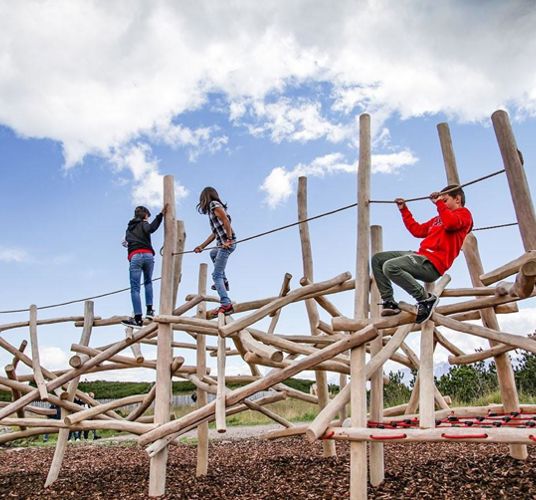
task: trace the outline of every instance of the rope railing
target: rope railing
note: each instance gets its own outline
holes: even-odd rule
[[[347,210],[351,208],[357,207],[358,203],[356,202],[311,217],[271,229],[236,241],[235,244],[243,243],[255,239],[262,237],[311,221],[315,220]],[[88,297],[37,307],[38,310],[54,308],[106,297],[129,291],[132,288],[128,287],[117,290]],[[458,189],[478,183],[498,175],[506,171],[502,169],[492,173],[467,182],[450,189],[442,192],[442,194],[447,194]],[[517,222],[503,224],[476,228],[471,231],[479,231],[495,229],[517,225]],[[1,310],[0,314],[6,314],[28,312],[30,308],[21,308],[9,310]],[[405,199],[404,202],[409,202],[420,201],[430,199],[430,195]],[[396,203],[394,200],[370,200],[369,203],[381,204]],[[173,256],[195,253],[194,249],[180,252],[173,252]],[[211,250],[219,247],[214,246],[205,248],[201,251]],[[161,277],[152,279],[152,283],[161,280]]]

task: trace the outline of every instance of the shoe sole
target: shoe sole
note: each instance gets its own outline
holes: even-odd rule
[[[121,324],[126,327],[129,328],[137,329],[141,329],[143,326],[144,325],[137,326],[139,325],[133,325],[122,322]]]

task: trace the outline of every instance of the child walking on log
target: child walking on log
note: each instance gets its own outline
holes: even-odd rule
[[[199,213],[208,214],[212,234],[201,244],[194,249],[194,253],[201,253],[204,248],[215,240],[217,241],[217,247],[210,250],[210,257],[214,264],[214,270],[212,274],[214,284],[211,288],[216,290],[220,299],[220,307],[207,313],[207,317],[216,317],[221,312],[228,315],[234,312],[232,304],[227,292],[229,289],[229,284],[225,272],[225,268],[229,257],[236,247],[236,236],[231,225],[231,217],[227,212],[227,205],[222,202],[217,191],[212,187],[205,187],[201,192],[197,209]]]
[[[146,310],[146,319],[152,319],[155,314],[153,307],[153,293],[152,278],[155,252],[151,242],[151,236],[160,226],[167,207],[166,205],[150,224],[148,220],[151,215],[150,211],[144,206],[138,206],[135,210],[133,219],[129,221],[123,245],[127,247],[128,253],[131,294],[134,316],[121,323],[128,327],[139,328],[143,326],[141,297],[140,298],[141,279],[142,273],[144,278]]]
[[[457,185],[448,185],[440,193],[435,192],[430,195],[430,199],[436,206],[439,215],[422,224],[416,222],[406,204],[404,199],[398,197],[395,201],[401,213],[404,224],[410,233],[417,238],[424,238],[417,252],[407,251],[393,251],[379,252],[372,257],[371,266],[382,300],[381,316],[389,316],[399,314],[400,310],[394,296],[391,282],[395,283],[417,300],[417,310],[416,323],[421,323],[429,319],[439,298],[427,292],[421,284],[416,281],[433,282],[448,270],[459,253],[465,238],[473,226],[472,215],[465,205],[465,195],[462,188]]]

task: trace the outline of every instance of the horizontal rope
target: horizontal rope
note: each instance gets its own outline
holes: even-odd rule
[[[359,204],[356,202],[351,204],[332,210],[301,220],[260,233],[251,236],[237,241],[235,243],[242,243],[293,227],[311,221],[315,220],[356,207]],[[128,287],[117,290],[92,296],[44,306],[37,307],[38,310],[42,310],[64,306],[110,296],[128,291],[132,288]],[[465,187],[482,181],[503,173],[505,170],[503,169],[487,175],[457,186],[449,190],[443,191],[443,193],[448,193],[461,187]],[[487,230],[515,225],[518,223],[509,223],[500,225],[475,228],[471,231]],[[0,311],[0,314],[6,314],[28,312],[29,308],[16,309]],[[420,197],[405,199],[406,202],[420,201],[429,199],[429,195]],[[397,203],[393,200],[370,200],[369,202],[378,204],[389,203]],[[194,249],[181,252],[175,252],[171,254],[174,256],[195,253]],[[204,248],[202,251],[212,250],[218,248],[217,246]],[[161,280],[161,276],[152,280],[152,282]]]

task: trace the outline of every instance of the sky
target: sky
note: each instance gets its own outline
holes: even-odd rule
[[[308,176],[308,214],[313,215],[355,202],[359,113],[372,115],[372,198],[388,199],[426,195],[446,185],[436,124],[449,122],[461,180],[465,182],[503,168],[490,117],[496,109],[508,110],[533,194],[536,187],[536,72],[530,62],[536,60],[535,13],[533,1],[301,1],[113,1],[0,1],[0,206],[5,224],[0,244],[0,310],[48,305],[128,287],[128,262],[121,241],[135,205],[145,204],[156,214],[161,209],[163,175],[174,175],[177,217],[185,222],[188,250],[202,242],[210,233],[207,218],[195,212],[200,190],[213,185],[227,204],[239,239],[297,220],[296,192],[298,176]],[[298,287],[303,268],[297,227],[240,245],[227,264],[232,300],[241,301],[278,295],[285,271],[293,274],[292,287]],[[353,210],[310,222],[315,280],[320,281],[355,268],[356,214]],[[473,213],[476,227],[513,222],[516,218],[504,174],[466,189],[467,205]],[[477,232],[484,268],[490,270],[521,255],[524,251],[517,227]],[[79,341],[80,329],[65,325],[39,327],[40,357],[48,369],[66,367],[71,343]],[[394,205],[373,205],[370,222],[382,225],[384,249],[416,249],[419,242],[406,232]],[[519,313],[499,318],[504,331],[526,334],[536,330],[536,301],[521,301]],[[283,310],[277,333],[310,333],[304,304],[296,304]],[[179,298],[196,291],[199,264],[210,260],[205,254],[184,256]],[[95,313],[103,317],[132,312],[128,292],[96,300]],[[125,335],[122,327],[94,328],[91,345],[104,345]],[[454,288],[471,285],[462,255],[449,271]],[[108,374],[107,379],[150,380],[155,376],[148,370],[128,370]],[[41,318],[83,314],[82,303],[39,312]],[[418,221],[435,216],[433,204],[423,200],[410,205]],[[447,333],[466,353],[486,344],[461,334]],[[353,314],[352,293],[332,298],[345,315]],[[15,345],[29,335],[26,328],[2,334]],[[247,373],[247,368],[235,358],[229,358],[228,373]],[[28,313],[0,314],[0,324],[25,319]],[[448,354],[438,347],[436,364],[445,363]],[[153,238],[155,249],[162,245],[163,228]],[[408,343],[418,351],[419,337],[413,333]],[[153,359],[156,350],[143,346],[145,357]],[[175,351],[193,364],[192,352]],[[9,362],[11,357],[0,351],[0,366]],[[160,276],[161,258],[156,256],[155,278]],[[387,370],[402,368],[389,362]]]

